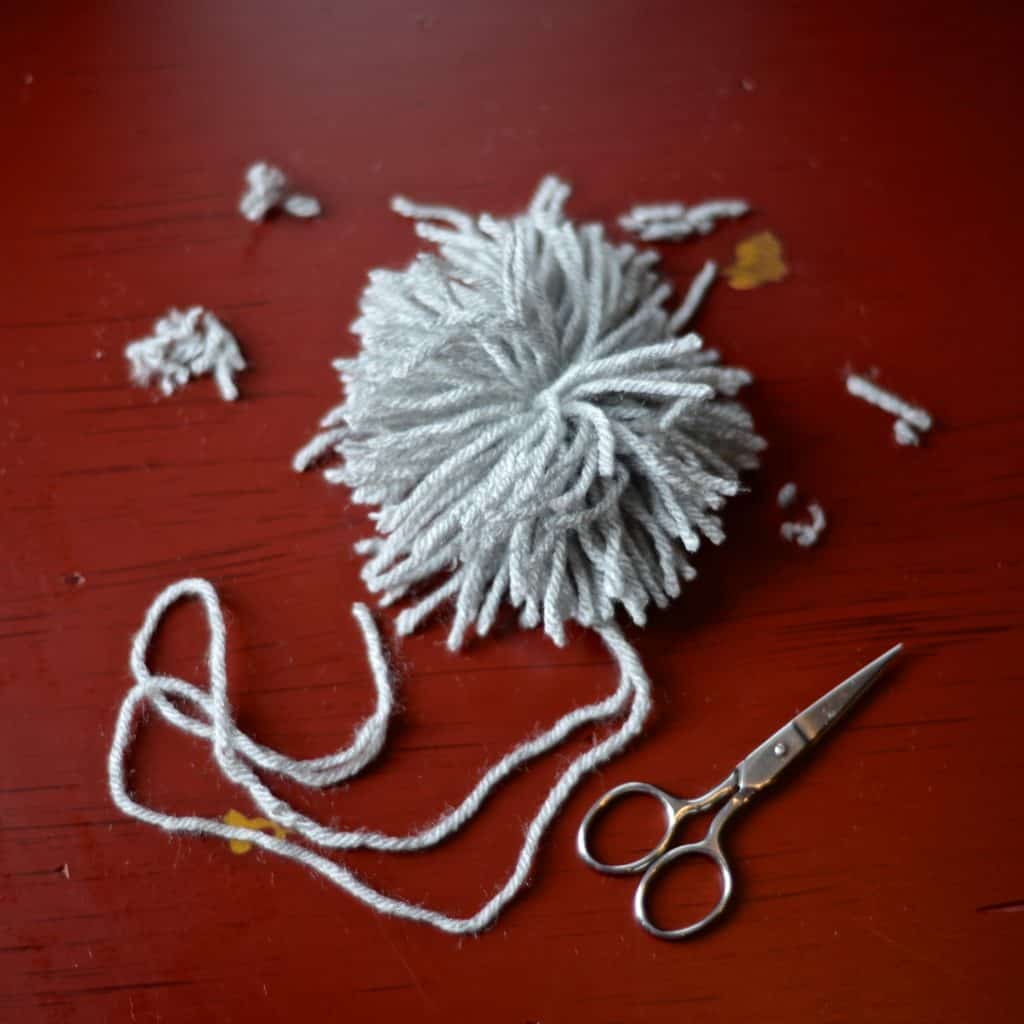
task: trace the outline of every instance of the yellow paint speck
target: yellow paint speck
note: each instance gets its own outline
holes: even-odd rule
[[[766,283],[774,283],[782,280],[788,275],[788,268],[784,261],[781,241],[771,232],[762,232],[737,243],[735,263],[724,270],[731,287],[738,290],[749,290]]]
[[[224,823],[230,826],[249,829],[256,831],[272,831],[277,838],[281,839],[285,838],[287,834],[286,830],[276,823],[264,818],[256,818],[250,819],[237,810],[231,809],[223,816]],[[232,853],[239,854],[244,854],[250,851],[252,847],[252,843],[236,839],[230,839],[229,844]]]

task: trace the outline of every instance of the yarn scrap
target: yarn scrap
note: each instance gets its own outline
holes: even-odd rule
[[[163,394],[169,395],[195,377],[211,373],[224,400],[233,401],[239,396],[233,377],[247,367],[235,338],[215,315],[198,305],[183,312],[173,308],[155,323],[152,336],[128,344],[125,350],[133,381],[142,387],[156,379]]]
[[[273,210],[279,209],[292,216],[300,218],[312,218],[320,215],[322,211],[321,204],[315,197],[292,191],[287,176],[279,168],[264,162],[256,162],[246,170],[247,191],[243,195],[239,204],[239,211],[246,219],[254,222],[262,220]]]
[[[851,372],[846,379],[846,386],[849,393],[896,417],[893,427],[894,437],[897,443],[903,446],[918,446],[920,442],[920,433],[927,433],[933,425],[933,418],[927,411],[908,402],[893,392],[884,389],[868,378]]]
[[[803,547],[810,547],[816,544],[825,530],[827,523],[825,513],[821,505],[817,501],[813,501],[808,504],[809,522],[794,521],[784,522],[780,528],[780,536],[787,541],[794,542]]]
[[[708,200],[690,207],[678,202],[634,206],[631,210],[619,218],[619,225],[645,242],[678,241],[692,236],[709,234],[720,220],[740,218],[750,211],[749,204],[742,200],[733,199]]]
[[[794,482],[789,482],[781,486],[776,499],[778,507],[784,509],[790,507],[796,499],[798,491],[797,486]]]

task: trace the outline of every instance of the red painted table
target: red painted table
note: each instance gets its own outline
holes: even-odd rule
[[[535,1020],[539,1021],[1020,1021],[1024,908],[1020,661],[1022,457],[1019,153],[1021,15],[1009,5],[425,3],[22,4],[7,12],[3,37],[2,298],[0,358],[2,568],[0,605],[0,1018],[13,1021]],[[634,638],[656,684],[657,710],[646,737],[577,793],[545,844],[529,890],[487,935],[462,941],[374,914],[294,866],[211,841],[174,840],[118,815],[106,794],[104,761],[116,708],[128,684],[127,645],[151,597],[174,578],[198,573],[216,582],[228,610],[231,694],[246,729],[299,756],[333,750],[370,706],[372,694],[349,604],[363,595],[351,546],[367,525],[340,489],[291,473],[288,461],[338,394],[329,359],[355,350],[347,329],[368,267],[402,264],[417,248],[410,226],[386,212],[392,193],[507,213],[520,207],[545,171],[574,181],[573,215],[610,221],[631,202],[741,194],[757,204],[754,216],[693,244],[665,248],[665,269],[679,281],[759,229],[783,238],[792,273],[785,283],[743,293],[719,285],[699,322],[707,337],[758,377],[748,399],[771,446],[750,493],[727,512],[728,544],[699,556],[700,579]],[[744,816],[730,837],[742,888],[725,925],[684,946],[655,942],[630,920],[631,883],[592,874],[574,856],[573,834],[583,810],[606,786],[636,776],[684,793],[706,786],[794,710],[897,639],[909,647],[902,664],[802,772]],[[613,686],[615,672],[598,640],[579,630],[561,651],[540,634],[511,630],[450,656],[440,622],[397,647],[403,705],[385,758],[352,788],[303,799],[303,807],[339,821],[398,830],[428,821],[526,733]],[[399,859],[361,854],[348,862],[386,890],[465,913],[505,877],[525,822],[563,759],[555,755],[508,784],[462,837],[431,853]],[[251,362],[237,405],[221,403],[208,379],[167,400],[128,386],[121,350],[171,304],[212,307],[235,329]],[[140,745],[133,784],[165,808],[221,815],[241,798],[215,778],[206,749],[153,722]],[[280,163],[326,202],[323,220],[249,226],[234,212],[243,166],[260,156]],[[843,394],[843,370],[878,367],[884,381],[933,410],[939,425],[920,450],[896,448],[886,416]],[[831,528],[820,547],[804,551],[779,542],[775,490],[790,478],[827,507]],[[199,682],[204,638],[198,611],[184,608],[162,634],[157,662]]]

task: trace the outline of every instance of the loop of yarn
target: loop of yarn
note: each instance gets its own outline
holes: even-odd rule
[[[264,219],[271,210],[279,208],[290,215],[301,218],[318,217],[322,211],[320,203],[315,197],[291,191],[287,177],[279,168],[264,162],[257,162],[249,167],[246,173],[247,190],[240,200],[239,210],[246,219],[255,222]]]
[[[486,635],[503,600],[518,608],[523,627],[540,625],[561,646],[566,619],[597,627],[610,622],[619,604],[641,625],[650,602],[663,607],[695,573],[687,558],[705,538],[717,544],[725,538],[717,512],[741,488],[740,472],[755,467],[764,444],[735,394],[750,378],[746,371],[723,366],[696,334],[683,332],[716,272],[713,263],[704,267],[678,312],[664,308],[672,289],[653,268],[658,254],[608,242],[600,224],[575,225],[562,212],[569,186],[550,176],[541,183],[526,213],[507,220],[395,199],[393,209],[416,220],[417,234],[438,246],[438,255],[423,253],[403,271],[373,270],[353,329],[363,342],[356,357],[335,362],[345,388],[346,400],[323,419],[320,432],[294,459],[299,471],[331,452],[340,460],[324,472],[329,482],[348,484],[355,502],[374,505],[377,536],[361,542],[364,582],[386,605],[405,597],[445,571],[449,576],[396,618],[398,633],[408,633],[446,601],[455,605],[448,647],[459,648],[470,625]]]
[[[742,200],[725,199],[706,201],[690,207],[678,202],[635,206],[619,219],[620,227],[647,242],[678,241],[696,234],[705,235],[711,232],[719,220],[739,218],[749,212],[749,204]]]
[[[466,935],[486,928],[524,885],[544,832],[581,777],[619,752],[640,731],[651,706],[650,684],[634,650],[615,625],[604,625],[598,632],[620,668],[620,683],[609,697],[574,710],[494,764],[458,806],[439,817],[431,826],[402,836],[372,831],[336,829],[313,820],[273,793],[257,774],[257,770],[293,780],[307,787],[322,788],[357,775],[382,749],[395,700],[378,632],[364,604],[352,608],[363,637],[376,694],[375,710],[355,731],[352,741],[332,754],[312,759],[293,759],[255,741],[236,725],[228,697],[225,661],[226,629],[215,589],[203,579],[184,579],[167,588],[154,601],[131,647],[130,668],[135,682],[121,703],[107,760],[111,797],[121,812],[171,833],[203,835],[249,843],[306,866],[379,912],[429,924],[445,932]],[[215,760],[225,777],[245,789],[261,812],[277,824],[326,850],[369,849],[405,853],[433,846],[455,833],[474,816],[494,787],[522,765],[555,747],[578,727],[625,715],[619,727],[567,765],[528,826],[513,869],[498,891],[472,915],[459,917],[383,894],[338,863],[298,842],[201,816],[171,814],[142,804],[128,791],[126,769],[140,708],[151,704],[170,724],[209,743]],[[211,631],[207,656],[209,691],[170,675],[152,674],[147,663],[149,647],[168,607],[186,597],[201,601]]]
[[[183,312],[173,308],[155,323],[152,336],[128,344],[124,353],[130,364],[132,380],[143,387],[156,378],[162,393],[169,395],[195,377],[212,374],[222,397],[229,402],[239,397],[233,376],[247,367],[235,338],[215,315],[198,305]]]

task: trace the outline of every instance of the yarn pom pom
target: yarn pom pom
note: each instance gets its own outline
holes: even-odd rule
[[[394,210],[417,220],[417,233],[438,247],[438,254],[420,254],[404,271],[373,270],[353,329],[363,342],[357,357],[337,361],[346,400],[323,420],[321,432],[294,459],[300,471],[331,451],[341,460],[326,470],[328,480],[348,485],[356,502],[375,506],[376,536],[356,546],[367,557],[362,578],[386,605],[415,590],[418,600],[397,618],[398,632],[407,633],[447,600],[455,606],[448,646],[458,648],[470,624],[485,635],[504,599],[519,609],[522,626],[542,626],[561,645],[566,619],[590,626],[608,622],[620,603],[637,623],[643,623],[649,601],[663,607],[695,573],[687,558],[705,538],[717,544],[725,538],[717,512],[740,488],[740,471],[754,468],[764,443],[755,433],[750,415],[733,397],[751,379],[744,370],[721,366],[717,354],[683,329],[694,305],[693,296],[673,315],[665,308],[672,289],[654,269],[656,253],[609,242],[599,224],[576,225],[563,215],[569,187],[547,177],[524,214],[508,220],[394,199]],[[422,587],[443,572],[447,577],[424,594]]]

